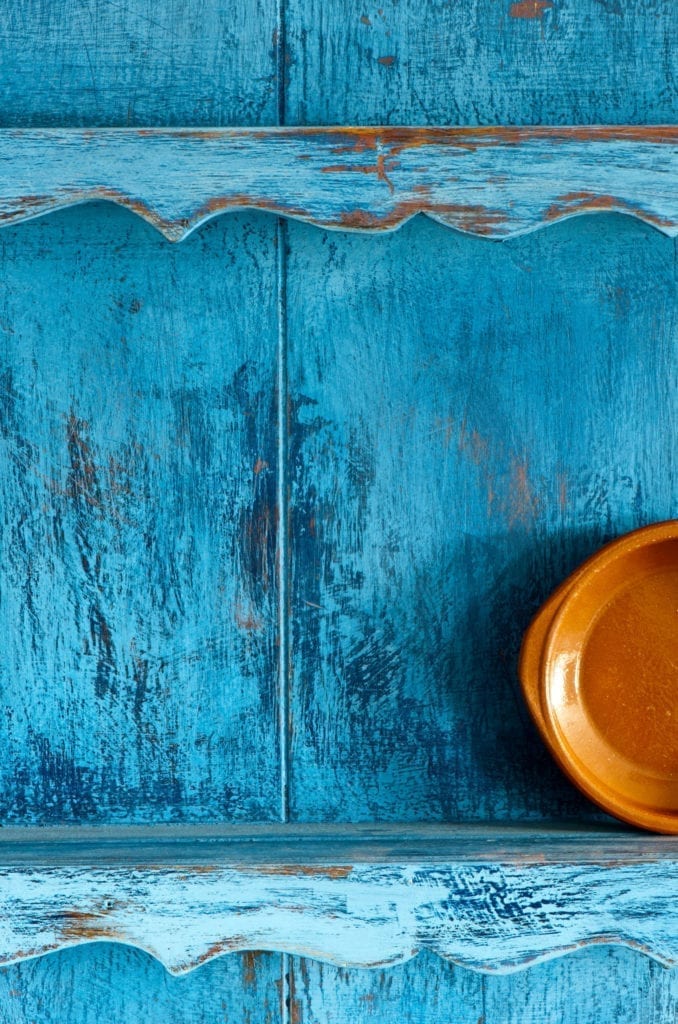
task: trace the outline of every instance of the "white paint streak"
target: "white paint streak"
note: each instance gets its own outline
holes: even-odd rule
[[[590,942],[619,942],[640,949],[668,966],[678,961],[678,922],[673,911],[678,897],[678,862],[613,866],[552,864],[360,864],[347,871],[313,867],[260,869],[155,867],[4,869],[0,872],[0,962],[8,963],[85,942],[109,940],[141,947],[162,962],[171,973],[179,974],[225,952],[250,949],[283,951],[322,959],[336,964],[368,967],[404,961],[425,948],[473,969],[506,972]]]

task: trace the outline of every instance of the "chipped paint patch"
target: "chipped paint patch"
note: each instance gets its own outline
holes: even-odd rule
[[[309,865],[301,864],[268,864],[252,868],[259,874],[270,875],[295,876],[331,879],[341,879],[349,877],[353,870],[353,866],[349,864],[339,865]]]
[[[510,17],[518,19],[541,19],[546,10],[553,8],[554,4],[549,0],[519,0],[519,2],[512,3],[508,13]]]

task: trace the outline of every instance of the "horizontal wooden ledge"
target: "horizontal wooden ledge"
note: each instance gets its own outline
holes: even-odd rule
[[[245,209],[265,210],[331,229],[379,232],[394,230],[420,212],[463,232],[499,240],[580,214],[615,211],[637,217],[670,236],[678,233],[678,129],[674,126],[621,126],[434,128],[377,126],[244,129],[7,129],[0,131],[0,223],[11,224],[94,199],[112,201],[143,217],[172,241],[182,240],[203,222],[221,213]]]
[[[2,829],[0,843],[0,963],[10,963],[93,941],[114,941],[138,947],[160,960],[170,972],[180,974],[225,953],[247,950],[284,951],[347,966],[376,967],[403,962],[425,949],[476,971],[511,971],[592,943],[621,943],[670,966],[678,963],[678,841],[615,828],[565,828],[540,826],[366,825],[246,826],[183,826]]]
[[[436,823],[268,824],[185,824],[10,827],[0,828],[0,866],[129,865],[299,866],[408,863],[455,864],[468,862],[595,864],[613,865],[678,859],[678,837],[655,835],[622,826],[575,824]]]

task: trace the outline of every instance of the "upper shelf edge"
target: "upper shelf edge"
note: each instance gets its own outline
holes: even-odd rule
[[[545,864],[595,864],[609,866],[673,861],[678,865],[678,837],[655,835],[619,825],[529,824],[495,823],[456,824],[427,822],[415,823],[201,824],[22,826],[0,828],[0,868],[101,866],[138,867],[149,863],[171,867],[181,865],[302,867],[309,869],[334,864],[460,864],[464,863]]]
[[[261,209],[331,229],[359,231],[391,231],[420,212],[468,234],[501,240],[585,212],[615,211],[637,217],[668,235],[678,234],[678,126],[593,126],[589,127],[424,128],[360,127],[237,129],[57,129],[0,131],[0,224],[11,224],[91,200],[109,200],[135,212],[175,242],[184,238],[199,225],[221,213],[241,209]]]

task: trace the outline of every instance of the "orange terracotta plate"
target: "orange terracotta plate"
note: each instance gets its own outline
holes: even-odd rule
[[[678,522],[674,521],[638,530],[610,544],[585,564],[547,603],[531,628],[532,638],[521,664],[523,671],[530,667],[531,682],[529,703],[546,740],[565,772],[587,795],[612,814],[639,826],[663,832],[678,833]],[[544,636],[538,671],[534,670],[539,635]],[[535,674],[539,681],[537,702],[534,687]]]

